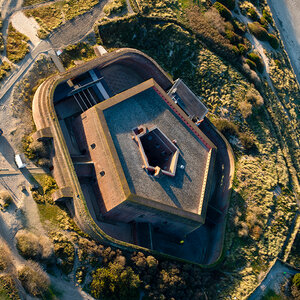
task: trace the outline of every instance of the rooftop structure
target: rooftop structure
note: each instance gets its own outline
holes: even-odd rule
[[[82,151],[89,153],[94,164],[103,201],[101,209],[105,217],[125,222],[150,222],[155,226],[182,236],[203,224],[205,220],[207,204],[210,193],[210,184],[207,184],[212,176],[215,146],[211,142],[193,123],[154,80],[150,79],[142,83],[92,107],[76,118],[74,128],[75,134]],[[160,172],[156,167],[160,168],[161,174],[170,175],[158,178],[150,176]],[[171,140],[176,141],[176,146]]]
[[[143,126],[138,127],[133,129],[134,136],[133,137],[138,144],[141,155],[144,162],[144,166],[149,172],[155,176],[159,176],[160,174],[164,174],[170,176],[175,176],[179,152],[178,148],[175,145],[175,139],[172,143],[168,138],[160,129],[155,126],[149,129]]]
[[[190,118],[194,120],[199,122],[203,120],[203,119],[206,115],[208,111],[206,107],[200,100],[189,88],[181,79],[177,79],[171,89],[169,90],[168,95],[173,99],[175,103],[183,109]]]

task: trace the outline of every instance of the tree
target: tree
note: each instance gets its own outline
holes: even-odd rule
[[[139,288],[141,281],[139,275],[135,274],[131,267],[123,267],[117,263],[109,263],[108,267],[99,268],[93,275],[93,279],[91,285],[91,292],[94,297],[98,299],[116,300],[137,299],[139,298]]]

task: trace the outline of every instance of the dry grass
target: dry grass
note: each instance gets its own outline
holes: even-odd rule
[[[7,44],[6,48],[7,52],[7,58],[11,61],[16,63],[17,62],[23,59],[25,56],[29,51],[29,46],[27,42],[29,41],[29,38],[23,34],[19,32],[13,27],[11,23],[10,22],[8,29]]]
[[[104,13],[108,16],[117,14],[121,14],[122,13],[126,10],[127,6],[126,0],[113,0],[112,2],[106,5],[105,6],[103,9]]]
[[[5,271],[7,271],[12,264],[11,258],[12,259],[11,255],[11,251],[10,250],[4,241],[0,239],[0,272]]]
[[[50,281],[48,275],[41,269],[40,265],[34,262],[30,261],[29,260],[26,264],[21,266],[18,270],[18,279],[21,281],[22,285],[27,292],[31,295],[35,297],[42,297],[48,290],[50,285]]]

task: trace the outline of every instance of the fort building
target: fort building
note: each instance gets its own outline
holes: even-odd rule
[[[206,115],[207,109],[195,94],[180,79],[174,82],[162,76],[157,66],[145,56],[136,51],[129,55],[116,57],[109,53],[95,61],[79,68],[74,72],[60,77],[52,82],[53,90],[50,94],[64,139],[85,201],[91,203],[88,207],[92,208],[94,218],[103,222],[118,222],[132,225],[149,223],[156,230],[181,238],[198,228],[205,223],[207,207],[214,189],[214,167],[217,148],[197,126]],[[62,191],[66,190],[69,198],[72,194],[68,181],[62,181],[54,163],[53,173],[61,189],[54,196],[57,201],[66,198]],[[133,65],[134,56],[138,56],[139,61],[145,60],[148,67],[141,70],[139,64]],[[43,126],[39,126],[36,137],[42,138],[42,130],[51,136]],[[77,192],[73,188],[73,198]],[[107,62],[102,63],[106,56]]]

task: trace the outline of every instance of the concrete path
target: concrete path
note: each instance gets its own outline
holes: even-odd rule
[[[281,285],[285,283],[285,281],[290,279],[292,276],[300,271],[290,266],[285,264],[281,261],[277,260],[267,275],[261,283],[255,290],[248,298],[248,300],[257,300],[261,299],[267,290],[270,289],[274,290],[275,292],[279,294]]]

